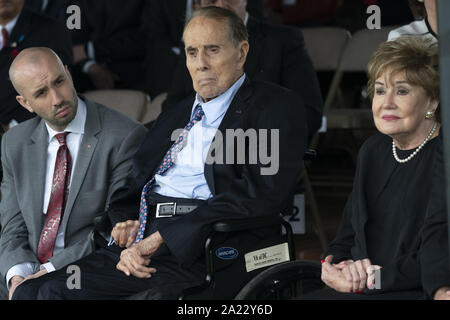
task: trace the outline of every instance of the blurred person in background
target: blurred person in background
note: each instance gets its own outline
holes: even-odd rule
[[[26,48],[38,46],[48,47],[55,51],[60,57],[64,64],[71,65],[73,57],[71,47],[71,41],[69,32],[63,24],[55,20],[34,12],[27,8],[24,8],[24,0],[0,0],[0,122],[4,131],[19,123],[35,116],[35,114],[31,113],[20,106],[16,99],[16,92],[13,87],[8,74],[11,63],[20,52]]]
[[[409,0],[409,4],[413,15],[419,19],[409,24],[393,30],[388,34],[388,40],[393,40],[403,35],[419,35],[427,39],[431,39],[432,42],[438,42],[438,32],[437,13],[436,0]]]

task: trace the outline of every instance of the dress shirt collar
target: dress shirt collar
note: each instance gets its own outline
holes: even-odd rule
[[[246,76],[245,72],[228,90],[219,96],[210,101],[205,103],[201,97],[196,93],[196,98],[193,106],[191,116],[193,111],[198,104],[200,104],[204,113],[204,118],[207,125],[212,125],[216,120],[220,119],[227,110],[237,92],[242,85]]]
[[[80,134],[84,134],[84,130],[87,114],[86,105],[84,101],[79,98],[78,99],[78,105],[77,112],[75,117],[64,130],[63,132],[67,132]],[[44,124],[46,125],[48,132],[49,138],[49,142],[53,139],[56,134],[61,133],[54,130],[46,123]]]
[[[19,13],[17,16],[5,25],[1,25],[0,28],[1,29],[5,28],[7,30],[9,38],[10,36],[11,38],[12,31],[14,28],[20,15]]]
[[[246,10],[246,14],[244,20],[244,24],[246,27],[248,23],[249,15],[247,11]]]

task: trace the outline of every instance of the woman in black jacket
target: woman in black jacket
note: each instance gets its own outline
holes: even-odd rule
[[[436,150],[443,141],[439,135],[440,125],[436,112],[439,104],[439,80],[437,47],[417,37],[402,37],[394,41],[381,44],[372,57],[368,65],[369,93],[373,99],[372,108],[375,125],[380,133],[368,139],[361,148],[352,192],[344,209],[343,219],[335,239],[330,245],[322,262],[322,279],[328,287],[304,298],[358,299],[363,298],[422,298],[423,294],[421,278],[420,255],[423,228],[433,182],[432,176]]]

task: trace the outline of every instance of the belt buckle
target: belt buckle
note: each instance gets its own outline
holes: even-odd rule
[[[158,203],[156,209],[155,217],[158,218],[166,218],[175,216],[176,212],[177,205],[175,202],[172,202],[168,203]],[[173,207],[173,212],[165,213],[161,213],[160,210],[162,206],[166,206],[168,205],[172,205]]]

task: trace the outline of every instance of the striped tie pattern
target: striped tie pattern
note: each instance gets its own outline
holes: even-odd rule
[[[189,122],[185,127],[180,135],[175,142],[168,151],[164,157],[162,162],[158,168],[155,174],[161,175],[163,174],[172,167],[174,163],[179,152],[182,150],[186,143],[188,134],[194,125],[202,119],[204,113],[200,105],[197,105],[194,110],[193,114]],[[141,194],[139,220],[140,224],[137,236],[133,244],[136,244],[143,240],[145,229],[147,222],[148,209],[147,202],[146,198],[148,193],[151,189],[155,180],[154,176],[147,183],[144,187]]]

